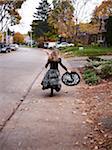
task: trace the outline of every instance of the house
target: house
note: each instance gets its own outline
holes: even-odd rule
[[[109,17],[107,16],[103,16],[101,17],[100,18],[100,23],[99,30],[97,36],[97,43],[103,46],[107,45],[106,44],[106,31],[107,33],[106,28],[106,24]]]
[[[99,37],[97,37],[99,30],[99,26],[101,25],[97,24],[85,23],[87,24],[80,24],[80,28],[77,33],[77,38],[78,42],[83,44],[84,45],[92,44],[93,43],[97,43],[97,38]]]

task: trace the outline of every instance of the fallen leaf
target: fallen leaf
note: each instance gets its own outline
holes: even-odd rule
[[[85,112],[83,112],[82,115],[85,116],[88,114]]]
[[[76,114],[76,111],[72,111],[73,114]]]
[[[75,141],[75,145],[78,145],[79,144],[78,140],[76,143]]]
[[[91,119],[87,119],[86,122],[92,124],[93,124],[93,121]]]
[[[98,150],[98,146],[95,146],[94,149],[97,150]]]
[[[85,136],[84,139],[88,139],[88,136]]]
[[[23,109],[26,111],[27,111],[30,109],[28,108]]]

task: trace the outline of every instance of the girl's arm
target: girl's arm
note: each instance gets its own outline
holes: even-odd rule
[[[49,60],[48,60],[45,66],[45,68],[47,68],[49,64]]]
[[[64,68],[67,72],[67,68],[62,64],[61,57],[59,63],[60,64],[62,68]]]

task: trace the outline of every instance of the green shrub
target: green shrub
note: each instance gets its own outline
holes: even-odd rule
[[[102,65],[101,73],[101,77],[106,79],[112,77],[112,63],[107,63]]]
[[[96,75],[97,74],[93,71],[89,69],[88,69],[84,71],[83,76],[84,79],[86,84],[93,85],[97,85],[100,81],[100,77]]]
[[[100,45],[101,44],[92,42],[91,45],[92,47],[96,48],[100,46]]]

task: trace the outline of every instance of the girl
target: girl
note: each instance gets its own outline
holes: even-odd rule
[[[58,68],[59,64],[65,69],[66,72],[67,70],[67,68],[63,65],[60,57],[59,56],[59,51],[57,50],[53,50],[49,56],[48,58],[47,65],[46,63],[45,68],[49,67],[47,66],[50,65],[50,68],[47,72],[43,80],[42,79],[42,83],[41,83],[43,87],[42,86],[43,91],[45,89],[49,89],[50,87],[51,91],[51,96],[53,96],[53,89],[54,89],[58,92],[59,92],[61,88],[60,77],[60,73]]]

